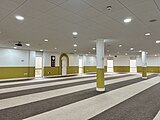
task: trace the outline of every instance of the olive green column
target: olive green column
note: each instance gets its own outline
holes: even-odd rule
[[[96,66],[97,70],[97,74],[96,85],[96,91],[101,91],[99,92],[105,91],[104,80],[104,39],[98,39],[96,43],[96,58],[97,68]]]
[[[146,56],[146,52],[144,51],[142,51],[142,77],[143,79],[147,79],[147,67]]]

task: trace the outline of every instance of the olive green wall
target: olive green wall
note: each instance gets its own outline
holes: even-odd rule
[[[96,66],[84,66],[83,69],[84,73],[95,72],[97,71]],[[107,72],[107,66],[104,66],[104,72]]]
[[[30,77],[34,77],[35,75],[35,68],[33,67],[0,67],[0,79],[4,79],[15,78],[21,78]]]
[[[46,66],[45,65],[44,69],[43,73],[44,71],[44,76],[50,76],[59,75],[59,67],[54,67]]]
[[[130,72],[130,66],[114,66],[114,72]]]
[[[78,74],[79,72],[79,67],[77,66],[69,66],[68,69],[67,74]]]
[[[160,73],[160,66],[147,66],[147,72],[156,73]],[[141,66],[137,66],[137,72],[142,72],[142,67]]]
[[[96,66],[84,66],[83,69],[84,73],[95,72],[96,72]]]

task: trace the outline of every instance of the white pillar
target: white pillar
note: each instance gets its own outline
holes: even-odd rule
[[[141,54],[142,58],[142,77],[143,79],[147,79],[147,67],[146,56],[146,52],[144,51],[142,51],[142,56]]]
[[[97,75],[96,86],[96,90],[99,91],[105,91],[104,80],[104,39],[98,39],[96,43],[96,56],[97,70]]]

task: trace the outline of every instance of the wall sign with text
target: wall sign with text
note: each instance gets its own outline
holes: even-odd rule
[[[51,56],[51,67],[55,67],[55,56]]]

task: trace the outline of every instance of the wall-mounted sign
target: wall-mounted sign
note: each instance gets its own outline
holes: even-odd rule
[[[55,56],[51,56],[51,67],[55,67]]]

